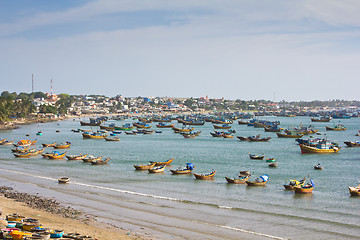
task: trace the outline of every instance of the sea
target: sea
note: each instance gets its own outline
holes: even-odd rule
[[[267,116],[260,119],[280,122],[282,128],[292,128],[311,125],[318,129],[320,134],[311,136],[327,139],[338,143],[341,148],[338,154],[301,154],[299,146],[294,139],[280,138],[274,133],[266,132],[263,129],[240,125],[235,120],[231,128],[237,131],[232,139],[214,138],[209,134],[215,130],[211,123],[195,127],[195,131],[201,131],[201,135],[193,139],[187,139],[169,129],[157,129],[154,123],[150,123],[152,128],[163,132],[149,135],[127,135],[122,131],[119,142],[111,142],[100,139],[83,139],[81,133],[74,133],[72,129],[97,129],[80,125],[79,121],[89,120],[84,118],[69,119],[62,121],[24,125],[17,129],[0,132],[0,138],[18,141],[22,139],[37,140],[36,148],[41,148],[41,143],[64,142],[69,140],[72,144],[70,149],[58,151],[70,154],[87,154],[112,158],[107,165],[93,165],[79,161],[45,159],[40,156],[26,159],[15,158],[10,150],[13,146],[0,146],[0,185],[10,186],[19,191],[56,199],[62,203],[96,217],[100,224],[110,224],[125,229],[129,235],[135,233],[155,239],[355,239],[360,239],[360,197],[351,197],[347,186],[358,186],[360,178],[360,148],[347,148],[343,141],[359,141],[360,137],[355,135],[360,129],[360,118],[342,119],[335,119],[328,123],[311,122],[310,117],[281,117]],[[250,171],[253,179],[265,174],[270,177],[265,187],[251,187],[241,184],[228,184],[224,177],[237,177],[240,171]],[[305,177],[314,180],[315,186],[313,193],[301,195],[285,190],[283,185],[291,179],[299,180]],[[169,169],[184,168],[188,162],[195,165],[194,173],[208,173],[217,170],[214,180],[196,180],[193,175],[172,175]],[[171,166],[167,166],[163,174],[151,174],[146,171],[135,171],[134,165],[147,164],[151,161],[165,161],[174,158]],[[265,160],[251,160],[249,154],[264,154],[266,158],[276,158],[278,168],[270,168]],[[258,135],[271,138],[270,142],[244,142],[235,137]],[[326,131],[325,126],[332,126],[340,122],[348,128],[344,131]],[[109,120],[106,124],[114,123],[119,125],[136,121],[130,118],[124,121]],[[65,176],[70,178],[70,184],[58,184],[57,179]],[[320,163],[324,170],[314,170],[314,166]],[[173,121],[177,127],[182,127],[179,123]],[[47,148],[45,152],[53,151],[53,148]],[[42,131],[42,135],[36,135],[37,131]]]

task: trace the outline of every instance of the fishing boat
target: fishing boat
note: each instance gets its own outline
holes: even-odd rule
[[[289,131],[287,131],[283,133],[277,132],[276,133],[279,138],[300,138],[304,135],[297,132]]]
[[[221,125],[217,125],[213,124],[213,127],[216,129],[229,129],[232,127],[230,125],[226,124]]]
[[[210,134],[214,137],[223,137],[224,133],[223,132],[219,132],[215,131],[214,133],[210,132]]]
[[[246,121],[238,120],[238,124],[241,125],[247,125],[248,122]]]
[[[336,124],[338,125],[334,125],[333,127],[326,126],[326,130],[335,131],[343,131],[347,129],[344,125],[340,124]]]
[[[351,196],[360,196],[360,183],[357,187],[353,187],[349,186],[348,188]]]
[[[103,139],[107,140],[105,141],[120,141],[120,137],[107,137]]]
[[[64,158],[67,152],[61,153],[57,152],[59,151],[55,151],[51,154],[50,154],[46,156],[50,159],[60,159]]]
[[[90,118],[89,121],[91,122],[88,122],[80,121],[80,125],[83,126],[100,126],[102,122],[100,119]]]
[[[31,237],[32,235],[32,233],[28,232],[26,232],[18,230],[14,230],[10,232],[9,235],[11,235],[12,239],[14,240],[18,240],[25,239],[27,237]]]
[[[251,175],[250,171],[245,171],[247,170],[243,171],[240,171],[240,175],[238,176],[246,176]]]
[[[268,175],[264,175],[260,176],[259,178],[257,178],[253,181],[246,181],[246,184],[249,186],[265,186],[269,178]]]
[[[56,149],[65,149],[70,147],[71,146],[71,142],[67,142],[69,141],[66,142],[61,144],[55,144],[54,147]]]
[[[246,175],[248,176],[244,176],[237,178],[231,178],[225,177],[225,178],[228,183],[235,184],[245,184],[248,179],[249,179],[251,175]]]
[[[181,133],[181,135],[185,138],[195,138],[197,135],[194,133],[188,132],[186,133]]]
[[[129,131],[130,131],[134,129],[134,126],[130,126],[132,125],[128,123],[126,124],[125,124],[121,126],[114,126],[115,131],[116,130]]]
[[[110,159],[111,158],[106,158],[108,159],[100,160],[94,160],[89,162],[93,165],[103,165],[108,164],[108,163]]]
[[[35,151],[30,151],[30,156],[35,156],[42,153],[44,150],[44,148],[37,150],[35,148]]]
[[[137,132],[133,132],[135,131],[131,132],[125,132],[126,135],[137,135]]]
[[[111,124],[108,126],[100,125],[100,129],[107,130],[107,131],[111,131],[115,130],[115,124]]]
[[[299,181],[291,179],[290,178],[290,182],[287,184],[282,185],[284,186],[285,190],[294,190],[294,186],[303,186],[305,183],[306,178],[303,178],[303,179]]]
[[[264,159],[264,155],[260,155],[250,154],[249,152],[249,155],[250,159],[259,160],[263,160]]]
[[[12,152],[19,153],[24,153],[29,151],[29,147],[20,147],[22,146],[18,147],[14,148],[16,149],[12,148],[11,150]]]
[[[10,141],[5,139],[5,140],[0,142],[0,145],[12,145],[14,141]]]
[[[30,157],[30,152],[25,152],[27,153],[13,153],[15,157],[20,158],[26,158]]]
[[[170,165],[173,161],[175,159],[172,158],[164,162],[156,162],[150,161],[150,163],[155,163],[155,166],[168,165]]]
[[[323,168],[323,166],[319,163],[313,167],[315,168],[313,169],[318,170],[322,170]]]
[[[313,179],[310,179],[310,183],[301,186],[299,185],[293,187],[295,192],[295,194],[307,194],[312,193],[313,190],[315,185]]]
[[[50,230],[50,238],[62,238],[64,234],[64,231],[62,230]]]
[[[66,158],[69,160],[81,160],[88,156],[88,154],[80,154],[78,155],[66,155]]]
[[[268,158],[267,157],[266,162],[270,162],[269,163],[275,162],[276,159],[274,158]]]
[[[93,132],[89,133],[83,132],[82,134],[84,139],[103,139],[107,137],[108,135],[105,133],[97,132]]]
[[[194,175],[196,179],[203,180],[209,180],[213,179],[216,173],[216,170],[213,171],[209,173],[199,174],[193,173],[193,175]]]
[[[280,128],[276,125],[272,126],[264,126],[265,133],[266,132],[279,132],[283,129],[281,128]]]
[[[53,147],[58,143],[55,142],[53,143],[47,144],[43,143],[42,146],[45,147]]]
[[[230,134],[225,134],[224,133],[223,138],[233,138],[234,136]]]
[[[237,136],[238,139],[242,141],[249,141],[251,140],[247,137],[239,136]]]
[[[94,161],[97,161],[101,159],[102,157],[103,156],[97,157],[90,155],[88,155],[88,156],[82,159],[82,161],[86,163]]]
[[[331,117],[321,117],[319,118],[311,118],[311,121],[314,122],[329,122],[331,119]]]
[[[186,132],[190,132],[194,130],[194,129],[193,127],[189,127],[179,128],[173,126],[172,129],[175,130],[173,131],[177,133]]]
[[[134,165],[135,169],[138,170],[146,170],[150,169],[154,167],[156,163],[154,162],[146,165]]]
[[[256,135],[258,136],[253,137],[255,136],[250,136],[248,137],[249,141],[254,142],[266,142],[270,140],[272,138],[270,137],[260,138],[260,135]]]
[[[69,177],[60,177],[62,178],[58,178],[58,183],[67,183],[71,180],[70,179]]]
[[[160,173],[164,172],[166,165],[160,165],[162,166],[152,167],[154,168],[149,168],[148,171],[150,173]]]
[[[348,141],[344,142],[347,146],[348,147],[360,147],[360,142],[359,141],[353,142]]]
[[[270,162],[268,166],[271,167],[277,167],[277,163],[275,162],[271,162],[271,164]]]
[[[10,214],[6,215],[6,220],[9,221],[19,222],[26,218],[26,217],[17,213],[12,213],[14,214]]]
[[[302,144],[299,144],[301,151],[301,153],[318,153],[322,154],[331,153],[338,153],[341,148],[332,144],[327,144],[329,143],[322,144],[320,143],[315,146],[310,146]]]
[[[161,128],[171,128],[175,125],[173,124],[165,124],[161,122],[162,123],[157,124],[156,127]]]
[[[193,163],[187,163],[186,167],[184,168],[178,167],[180,168],[174,169],[176,170],[171,169],[169,170],[173,173],[172,174],[176,175],[177,174],[190,174],[195,167]]]

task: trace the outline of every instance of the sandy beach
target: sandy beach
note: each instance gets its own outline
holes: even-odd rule
[[[59,215],[36,209],[30,207],[25,203],[21,202],[1,196],[0,197],[0,203],[2,214],[1,216],[0,227],[3,228],[6,226],[6,215],[16,213],[28,217],[39,219],[40,223],[46,228],[53,229],[62,229],[66,233],[79,233],[82,235],[87,235],[99,240],[111,240],[115,239],[124,240],[134,240],[132,239],[142,240],[151,239],[143,236],[139,236],[137,233],[129,232],[123,229],[118,228],[98,222],[94,219],[81,220],[63,217]]]

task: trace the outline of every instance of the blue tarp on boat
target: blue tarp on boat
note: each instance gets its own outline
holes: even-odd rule
[[[192,163],[187,163],[187,167],[189,170],[193,170],[194,168],[194,164]]]

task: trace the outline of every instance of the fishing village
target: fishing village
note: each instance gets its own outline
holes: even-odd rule
[[[0,94],[0,240],[270,240],[360,240],[360,114],[359,81],[360,1],[339,0],[323,1],[237,1],[168,1],[84,0],[78,1],[2,0],[0,4],[0,76],[2,87]]]
[[[88,114],[78,113],[82,108],[75,109],[76,105],[85,106],[89,105],[73,101],[63,117],[38,113],[41,117],[34,120],[34,114],[29,115],[32,120],[30,125],[17,126],[10,130],[3,130],[0,136],[1,157],[5,165],[10,161],[21,165],[26,161],[47,162],[42,167],[44,171],[39,173],[58,186],[56,191],[64,191],[72,185],[84,186],[80,176],[71,172],[70,168],[81,170],[85,165],[98,166],[98,170],[88,170],[100,173],[107,168],[109,175],[112,167],[120,164],[118,154],[125,155],[121,168],[127,176],[125,181],[144,178],[144,181],[160,181],[166,175],[179,177],[183,185],[198,187],[202,179],[214,184],[243,186],[249,194],[254,186],[253,195],[258,196],[260,187],[264,191],[270,187],[296,195],[299,200],[304,196],[321,195],[329,183],[322,180],[322,173],[329,171],[337,157],[360,146],[359,107],[323,107],[317,109],[297,107],[270,103],[253,106],[246,110],[200,110],[202,101],[191,99],[191,107],[175,106],[171,100],[165,100],[165,104],[155,110],[148,109],[154,99],[146,98],[137,98],[138,106],[131,108],[126,107],[120,110],[97,107],[91,111],[83,110]],[[23,217],[21,212],[10,212],[3,216],[5,220],[2,231],[2,239],[107,239],[100,236],[91,237],[87,232],[56,230],[43,226],[35,216]],[[97,218],[86,214],[86,210],[79,211],[73,208],[66,208],[53,200],[27,194],[19,199],[20,193],[14,192],[10,186],[2,186],[2,195],[27,204],[31,202],[36,203],[32,207],[85,222]],[[230,148],[240,148],[243,155],[228,164],[235,166],[229,169],[219,165],[225,159],[219,159],[212,165],[201,159],[201,148],[209,149],[227,146],[231,142]],[[141,157],[122,152],[117,154],[115,149],[128,142],[127,148],[137,149],[139,144],[158,144],[159,140],[162,145],[167,141],[175,141],[177,154],[171,155],[168,151],[151,154],[147,149],[142,153],[136,151]],[[357,175],[348,175],[353,184],[339,183],[341,197],[360,197],[360,187]],[[199,154],[191,157],[180,152],[197,142],[201,144],[193,149]],[[289,154],[301,157],[301,164],[290,163]],[[147,238],[144,234],[122,234],[130,239]],[[297,146],[297,150],[277,151],[278,146]],[[223,194],[236,194],[237,188],[225,187]],[[141,193],[141,196],[158,198],[152,193]],[[56,166],[61,162],[62,170],[56,175]],[[295,172],[288,170],[289,166],[297,166]],[[49,168],[54,168],[51,175],[45,174]],[[213,154],[216,159],[220,156],[218,152]],[[201,98],[208,102],[216,103],[206,98]],[[177,196],[180,202],[187,200]],[[208,183],[205,188],[212,191]],[[157,156],[156,160],[147,156]],[[11,167],[5,171],[13,172]],[[329,161],[328,156],[335,159]],[[228,151],[227,156],[232,158]],[[11,133],[18,130],[17,134]]]

